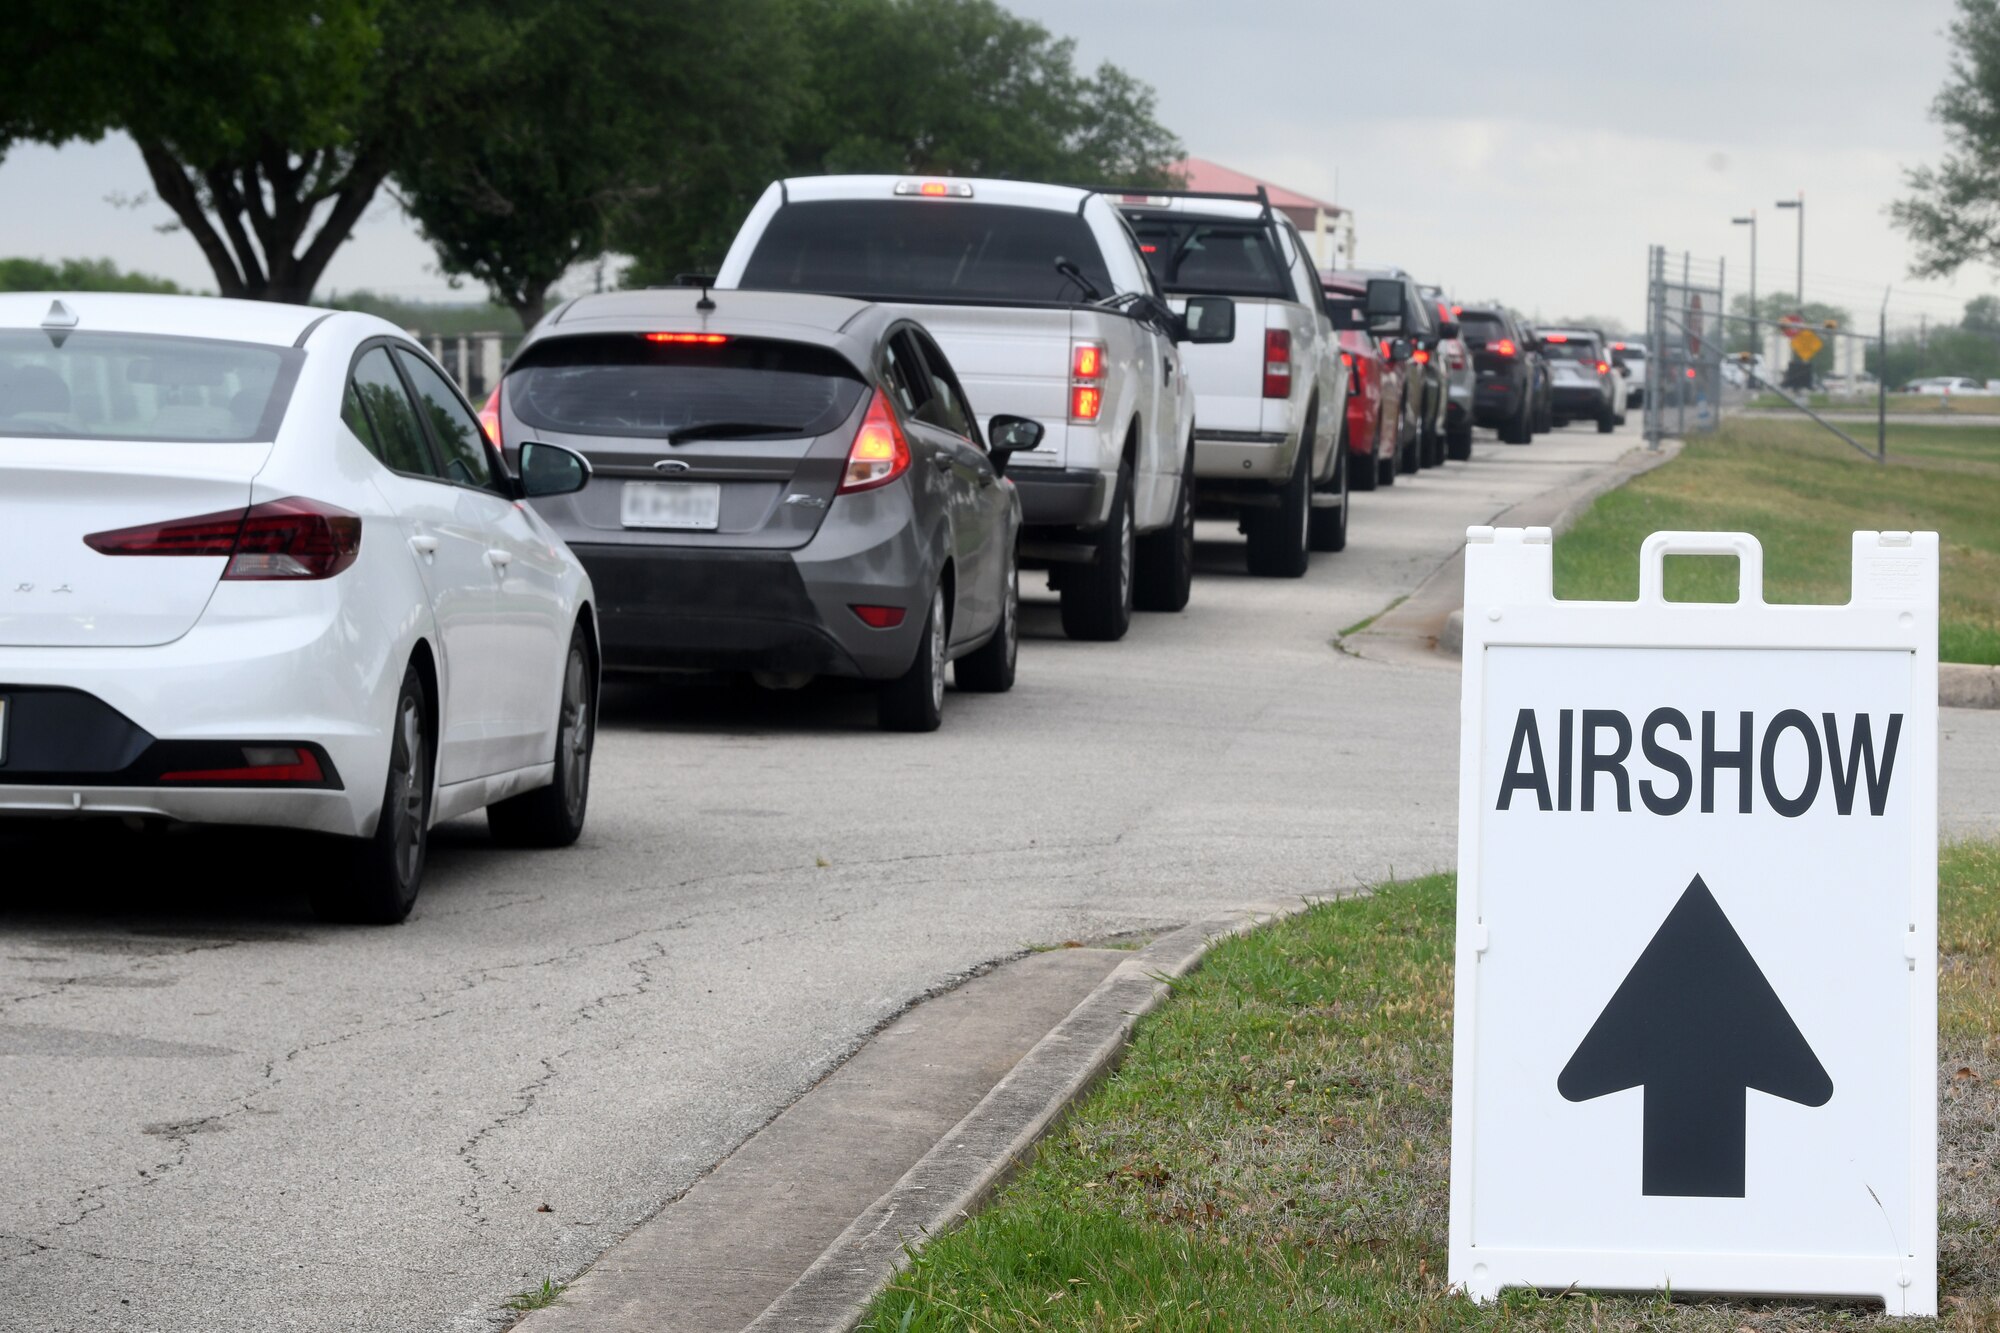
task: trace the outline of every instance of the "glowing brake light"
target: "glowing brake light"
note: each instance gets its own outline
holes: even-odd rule
[[[1352,353],[1346,352],[1340,353],[1343,366],[1351,368],[1354,364],[1354,359]]]
[[[1595,363],[1596,372],[1600,374],[1606,373],[1609,369],[1609,364],[1601,359]]]
[[[106,556],[200,556],[229,558],[220,578],[230,581],[317,580],[332,578],[356,562],[363,523],[358,515],[322,502],[290,497],[242,509],[91,534],[83,539],[90,548]]]
[[[1548,334],[1543,337],[1544,343],[1557,344],[1564,344],[1569,341],[1568,336],[1564,334]]]
[[[1291,334],[1287,329],[1267,329],[1265,343],[1265,364],[1263,380],[1263,397],[1267,399],[1284,399],[1290,396],[1292,384],[1291,349]]]
[[[1102,390],[1094,385],[1078,384],[1071,387],[1070,416],[1073,423],[1084,424],[1094,423],[1101,413],[1103,400]]]
[[[1691,380],[1696,379],[1696,371],[1692,366],[1685,369],[1685,378]]]
[[[908,470],[911,460],[908,442],[887,397],[878,389],[873,395],[862,423],[850,448],[845,472],[837,493],[844,494],[877,488],[895,480]]]
[[[645,340],[657,344],[690,345],[721,345],[730,341],[728,335],[712,333],[677,332],[648,332],[643,335]]]
[[[894,194],[898,196],[932,198],[972,198],[974,193],[972,186],[967,182],[942,180],[901,180],[894,185]]]
[[[1490,345],[1488,350],[1501,357],[1514,357],[1517,353],[1517,349],[1515,344],[1510,338],[1501,338]]]
[[[1074,424],[1094,425],[1101,414],[1104,403],[1104,380],[1107,368],[1105,348],[1102,343],[1094,341],[1077,341],[1072,343],[1069,419]]]
[[[1102,377],[1104,370],[1104,349],[1100,344],[1089,342],[1077,342],[1073,346],[1072,376],[1078,379],[1097,379]]]
[[[1428,364],[1431,355],[1428,350],[1419,348],[1412,352],[1412,360],[1418,365]]]

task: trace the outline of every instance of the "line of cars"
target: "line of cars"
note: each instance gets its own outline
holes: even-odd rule
[[[602,672],[742,672],[775,689],[834,675],[873,683],[884,728],[927,732],[940,724],[947,689],[1006,692],[1018,669],[1021,571],[1045,574],[1072,639],[1118,640],[1138,610],[1178,612],[1190,602],[1197,516],[1234,518],[1253,574],[1292,578],[1347,543],[1349,494],[1469,454],[1483,399],[1482,351],[1440,295],[1399,270],[1320,273],[1295,225],[1262,197],[1106,191],[997,180],[838,176],[776,181],[751,209],[717,274],[564,302],[531,330],[480,413],[410,337],[369,315],[197,298],[48,294],[0,299],[0,814],[276,826],[333,836],[339,854],[315,859],[314,905],[328,917],[388,923],[411,910],[435,822],[482,809],[498,841],[559,847],[583,829]]]

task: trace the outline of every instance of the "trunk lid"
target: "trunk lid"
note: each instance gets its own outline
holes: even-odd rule
[[[272,451],[269,443],[194,444],[0,437],[0,646],[102,647],[149,646],[172,642],[189,632],[204,611],[227,562],[227,557],[102,555],[84,543],[89,534],[249,507],[252,481]]]

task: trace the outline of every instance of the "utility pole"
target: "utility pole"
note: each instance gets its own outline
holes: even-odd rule
[[[1796,289],[1794,295],[1799,307],[1799,314],[1803,317],[1804,312],[1803,277],[1803,239],[1805,207],[1802,189],[1795,200],[1776,200],[1776,207],[1783,209],[1797,210],[1797,252]]]
[[[1756,272],[1757,264],[1757,223],[1756,212],[1753,208],[1749,216],[1732,218],[1733,225],[1749,225],[1751,242],[1748,293],[1750,321],[1750,344],[1753,357],[1758,355],[1761,345],[1761,331],[1758,321],[1759,314],[1757,300]]]

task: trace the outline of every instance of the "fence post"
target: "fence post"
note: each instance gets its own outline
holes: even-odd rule
[[[1878,426],[1877,463],[1886,463],[1886,402],[1888,363],[1888,352],[1886,336],[1886,308],[1889,294],[1886,289],[1884,300],[1879,312],[1878,333]]]

